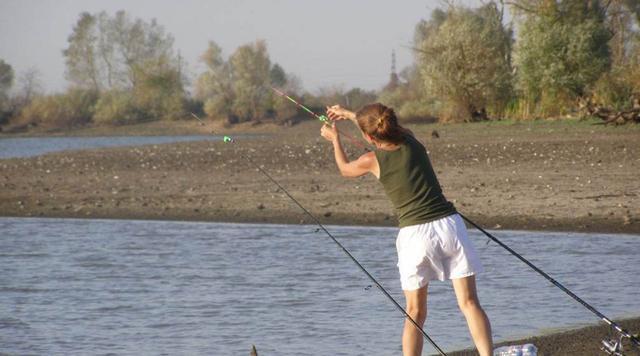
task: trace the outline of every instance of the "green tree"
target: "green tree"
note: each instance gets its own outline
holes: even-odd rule
[[[215,42],[210,41],[207,49],[201,57],[201,61],[205,63],[207,70],[198,77],[196,83],[196,97],[204,103],[204,110],[208,117],[220,117],[229,118],[231,114],[231,109],[234,99],[232,87],[232,81],[230,65],[226,62],[222,56],[222,50]]]
[[[590,86],[610,68],[610,59],[609,42],[611,34],[606,25],[604,9],[597,0],[564,0],[530,3],[523,14],[519,34],[519,39],[516,49],[515,62],[518,69],[518,88],[524,98],[526,108],[523,113],[525,117],[532,113],[537,116],[557,115],[561,113],[560,109],[571,105],[575,98],[584,95]]]
[[[12,97],[11,102],[12,110],[14,115],[18,115],[23,108],[30,104],[33,99],[43,95],[43,89],[40,77],[42,76],[38,68],[32,67],[21,73],[18,80],[19,86],[19,91]]]
[[[302,89],[301,81],[295,76],[293,74],[287,73],[276,63],[274,67],[279,67],[283,71],[276,76],[275,75],[273,67],[271,71],[271,85],[275,86],[284,91],[289,95],[300,96]],[[289,101],[271,93],[271,107],[274,114],[281,122],[286,122],[293,117],[299,114],[296,106],[292,105]],[[277,68],[275,72],[280,72]]]
[[[13,85],[14,77],[14,72],[12,67],[7,63],[4,60],[0,59],[0,112],[8,111],[8,105],[9,91]]]
[[[391,90],[383,90],[379,95],[377,100],[384,104],[394,108],[400,119],[418,120],[434,119],[434,113],[441,112],[441,107],[438,105],[439,101],[437,97],[427,92],[424,84],[425,82],[415,64],[402,70],[399,76],[400,78],[399,85],[395,88]]]
[[[173,52],[173,37],[165,33],[164,28],[154,20],[147,22],[140,19],[132,19],[123,11],[118,11],[113,17],[104,12],[96,14],[82,13],[68,40],[69,46],[63,51],[67,67],[67,77],[76,87],[97,92],[111,91],[109,102],[111,106],[99,105],[98,111],[109,108],[108,112],[101,116],[103,122],[114,121],[103,119],[110,113],[126,110],[130,118],[135,112],[141,120],[179,117],[183,114],[184,94],[184,79],[182,75],[182,62],[180,56]],[[128,92],[132,99],[132,103],[137,106],[136,110],[128,110],[130,102],[117,99],[122,92]],[[115,104],[125,105],[121,110],[112,110]]]
[[[175,119],[184,116],[184,99],[185,95],[182,82],[181,73],[176,66],[172,65],[170,59],[165,58],[161,58],[149,62],[137,67],[136,80],[136,84],[133,91],[133,97],[137,108],[145,112],[147,117],[151,118],[170,119]]]
[[[151,62],[153,69],[153,63],[169,59],[174,61],[173,65],[177,64],[178,60],[177,56],[173,53],[173,37],[165,33],[164,28],[153,19],[148,23],[140,19],[131,20],[129,16],[123,11],[118,11],[113,18],[107,24],[109,37],[109,41],[113,42],[115,54],[119,57],[118,63],[120,68],[116,70],[116,77],[121,81],[125,78],[125,82],[127,86],[132,88],[136,86],[139,75],[143,75],[144,71],[139,71]]]
[[[270,70],[270,81],[271,85],[273,85],[277,87],[284,87],[287,83],[287,75],[283,68],[279,65],[280,64],[275,63]]]
[[[640,38],[638,29],[640,25],[640,1],[634,0],[610,0],[606,5],[605,23],[611,34],[611,38],[608,42],[611,54],[611,63],[610,70],[599,78],[594,85],[590,94],[595,102],[601,105],[613,107],[619,110],[625,110],[632,106],[634,94],[640,95],[640,79],[636,74],[640,70],[638,46]]]
[[[260,119],[264,117],[272,101],[272,93],[269,91],[271,63],[269,58],[265,41],[259,40],[254,43],[241,46],[232,54],[229,60],[233,81],[232,86],[235,98],[232,107],[232,113],[241,121],[248,121],[254,119]]]
[[[99,64],[97,60],[96,45],[98,37],[96,32],[96,17],[87,12],[83,12],[73,29],[72,33],[68,38],[69,46],[62,52],[65,58],[67,69],[66,78],[79,87],[99,91],[103,86],[101,82]]]
[[[199,75],[196,82],[196,97],[204,103],[204,110],[207,116],[214,118],[226,118],[229,123],[270,118],[286,119],[296,114],[296,109],[289,103],[284,102],[281,98],[275,97],[269,86],[274,86],[286,91],[291,94],[297,94],[300,90],[299,80],[294,76],[289,74],[278,64],[271,64],[265,41],[257,41],[237,48],[227,61],[223,58],[221,48],[214,42],[210,42],[208,47],[201,57],[207,68],[204,72]]]
[[[435,10],[430,21],[420,23],[416,30],[417,49],[420,53],[418,66],[428,95],[438,98],[446,104],[440,114],[446,119],[463,120],[471,120],[475,117],[486,117],[486,111],[500,116],[511,95],[511,59],[512,31],[502,24],[502,13],[494,3],[489,3],[479,8],[473,9],[461,7],[450,7],[444,14],[442,10]]]

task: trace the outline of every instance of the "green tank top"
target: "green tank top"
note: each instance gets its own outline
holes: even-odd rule
[[[432,167],[425,147],[411,135],[407,134],[404,142],[400,144],[398,149],[393,151],[378,150],[374,151],[380,167],[380,175],[379,180],[397,213],[400,227],[422,224],[454,214],[456,210],[452,203],[446,200]]]

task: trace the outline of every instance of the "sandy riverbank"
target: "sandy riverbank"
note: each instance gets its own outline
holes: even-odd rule
[[[33,158],[0,160],[0,216],[33,216],[193,220],[208,221],[307,223],[311,221],[250,163],[246,157],[265,169],[308,209],[327,224],[395,225],[395,217],[382,189],[373,176],[345,180],[338,176],[329,144],[319,137],[319,125],[314,122],[305,122],[290,128],[269,125],[236,127],[233,131],[215,128],[218,133],[247,132],[258,135],[230,144],[219,142],[198,142],[128,148],[119,148],[55,153]],[[488,228],[640,233],[640,127],[604,127],[572,122],[535,122],[508,124],[409,125],[426,145],[446,195],[460,211]],[[211,128],[185,127],[183,123],[179,132],[211,132]],[[135,133],[144,132],[144,126],[128,130]],[[351,155],[360,154],[360,150],[350,146]],[[86,130],[91,135],[101,134],[101,130]],[[433,130],[438,131],[439,139],[432,136]]]
[[[506,345],[520,345],[528,343],[534,344],[538,349],[538,356],[588,356],[607,355],[599,349],[602,347],[601,341],[605,339],[609,340],[613,338],[617,341],[618,335],[614,332],[610,332],[610,327],[601,322],[599,325],[594,325],[568,330],[549,332],[542,335],[505,342],[498,343],[496,347]],[[630,318],[618,322],[621,326],[632,333],[637,334],[640,329],[640,318]],[[640,355],[640,350],[632,346],[628,339],[623,339],[623,346],[624,356]],[[450,356],[467,356],[478,355],[473,351],[467,350],[447,353]]]

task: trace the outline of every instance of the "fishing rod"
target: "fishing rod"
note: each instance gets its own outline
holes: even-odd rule
[[[623,337],[627,337],[636,347],[640,346],[640,342],[637,337],[631,334],[616,323],[607,317],[567,288],[505,244],[489,233],[481,227],[460,213],[461,217],[488,237],[526,264],[553,284],[593,313],[606,323],[616,330]],[[275,92],[291,101],[295,104],[308,112],[326,124],[328,123],[325,115],[319,116],[290,97],[282,92],[272,87]],[[610,341],[603,341],[604,351],[610,354],[614,354],[620,351],[621,347],[621,340],[618,344]]]
[[[270,88],[280,96],[287,99],[297,106],[305,111],[311,115],[315,118],[327,125],[331,126],[331,121],[324,115],[319,115],[305,106],[301,104],[291,97],[282,91],[273,87]],[[341,134],[349,139],[353,143],[366,151],[369,151],[369,149],[359,141],[352,136],[346,133],[341,131],[336,128],[339,134]]]
[[[331,239],[360,269],[396,307],[422,334],[427,340],[441,355],[446,356],[446,354],[425,331],[390,294],[364,266],[337,240],[316,217],[291,195],[280,183],[267,173],[267,171],[257,164],[247,155],[242,154],[240,155],[248,161],[259,171],[273,183],[308,216],[312,219],[319,228],[328,235]],[[224,135],[222,140],[226,143],[233,143],[236,141],[229,136]],[[196,114],[191,114],[201,122],[203,122]]]
[[[321,230],[325,232],[338,247],[352,260],[394,305],[423,335],[427,340],[441,355],[446,356],[444,352],[426,332],[389,293],[367,270],[331,233],[327,230],[323,224],[300,203],[283,187],[262,168],[247,156],[245,156],[253,165],[281,190],[308,216],[319,226]]]
[[[637,337],[631,334],[626,330],[603,314],[571,291],[532,263],[505,244],[474,222],[462,214],[458,212],[459,215],[470,224],[483,233],[489,238],[505,249],[510,253],[519,259],[550,282],[582,305],[597,316],[604,322],[613,328],[624,337],[628,338],[636,347],[640,346],[640,342]],[[607,347],[608,343],[604,345]]]

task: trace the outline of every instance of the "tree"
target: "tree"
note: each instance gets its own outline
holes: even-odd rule
[[[72,33],[68,38],[69,46],[63,52],[66,62],[67,70],[66,75],[69,80],[79,87],[87,89],[91,89],[97,92],[102,88],[99,64],[97,61],[96,44],[97,39],[96,26],[96,17],[87,12],[83,12],[73,29]]]
[[[268,109],[272,93],[269,91],[271,63],[267,52],[266,41],[260,40],[254,43],[241,46],[232,54],[229,60],[233,82],[232,86],[235,97],[232,107],[233,114],[238,117],[240,121],[246,121],[262,118]]]
[[[170,59],[164,58],[160,58],[142,64],[135,69],[136,84],[133,91],[134,102],[137,108],[145,112],[145,115],[150,118],[171,119],[182,117],[184,115],[183,108],[184,92],[180,70],[171,64]]]
[[[117,62],[123,66],[117,72],[118,76],[126,78],[126,84],[130,87],[136,86],[140,68],[151,62],[171,59],[177,62],[177,58],[173,52],[173,37],[169,35],[165,34],[163,27],[157,24],[156,20],[152,19],[150,23],[146,23],[140,19],[131,20],[124,11],[118,11],[108,24],[109,31],[111,37],[110,41],[114,42],[115,54],[121,59]]]
[[[105,11],[97,14],[82,13],[71,34],[68,39],[69,46],[62,52],[66,60],[67,72],[67,78],[75,85],[79,87],[98,91],[102,90],[131,88],[135,87],[137,76],[141,74],[140,69],[150,62],[170,59],[176,67],[179,59],[173,52],[173,37],[165,33],[163,28],[153,19],[148,23],[140,19],[133,20],[123,11],[118,11],[112,18]]]
[[[113,17],[104,12],[96,14],[82,13],[68,40],[69,44],[63,52],[67,67],[67,77],[76,88],[103,93],[110,92],[110,98],[120,98],[124,92],[132,96],[132,101],[118,100],[107,100],[112,105],[126,103],[122,110],[114,110],[106,105],[100,105],[100,109],[108,110],[109,113],[125,110],[130,114],[135,112],[140,120],[177,117],[183,114],[184,80],[182,76],[182,59],[173,52],[173,37],[165,33],[164,28],[154,20],[147,22],[140,19],[132,19],[123,11],[118,11]],[[137,106],[135,111],[127,109],[131,103]],[[110,115],[99,115],[104,118]],[[114,121],[105,119],[104,122]]]
[[[640,37],[638,29],[640,25],[640,1],[634,0],[611,0],[604,6],[605,12],[605,23],[611,34],[611,38],[608,43],[611,54],[611,63],[610,70],[598,79],[590,92],[591,98],[596,104],[611,107],[617,110],[625,110],[633,107],[634,94],[640,97],[640,78],[637,74],[640,70],[638,46],[640,42]]]
[[[14,72],[12,67],[7,63],[4,60],[0,59],[0,112],[4,112],[8,109],[7,106],[9,95],[9,91],[13,85],[14,77]]]
[[[297,94],[300,90],[299,80],[285,71],[279,64],[271,64],[265,41],[259,41],[241,46],[235,50],[228,60],[223,59],[221,48],[212,40],[201,57],[207,68],[205,72],[201,73],[196,82],[196,97],[204,103],[205,114],[210,117],[224,117],[230,123],[268,118],[277,118],[284,120],[296,114],[296,109],[273,94],[269,86],[275,86],[292,94]]]
[[[588,89],[610,66],[610,53],[608,43],[612,36],[605,23],[605,12],[597,0],[562,0],[562,1],[531,2],[522,16],[522,21],[519,33],[519,40],[516,50],[515,62],[518,69],[518,87],[528,106],[533,106],[537,114],[545,116],[559,114],[559,108],[563,99],[567,102],[571,102],[577,97],[584,95]]]
[[[426,91],[425,85],[425,81],[415,64],[402,70],[399,75],[399,84],[396,88],[383,90],[378,96],[377,100],[386,105],[394,108],[399,118],[403,119],[416,120],[433,119],[435,111],[439,113],[440,109],[437,104],[438,98]]]
[[[428,95],[440,98],[445,104],[445,108],[441,114],[448,118],[467,121],[476,118],[486,118],[487,112],[500,115],[511,95],[511,59],[512,31],[502,24],[502,13],[493,2],[478,8],[451,7],[445,12],[438,10],[433,12],[431,20],[420,24],[416,30],[417,49],[420,53],[418,67],[423,78]]]
[[[32,101],[36,97],[42,95],[43,88],[41,80],[41,72],[37,68],[33,67],[28,69],[20,75],[20,80],[19,78],[20,85],[19,100],[22,106],[26,105]]]
[[[288,95],[301,96],[302,88],[301,80],[293,74],[287,73],[284,70],[280,65],[275,64],[271,71],[271,85],[278,87],[280,90],[284,90]],[[289,101],[277,96],[271,95],[272,104],[271,106],[275,115],[281,122],[288,123],[292,123],[291,119],[298,114],[298,109],[295,105],[291,105]]]
[[[287,75],[283,68],[278,64],[277,63],[272,66],[272,67],[270,71],[270,81],[271,85],[273,85],[277,87],[284,87],[287,83]]]
[[[204,112],[210,117],[224,117],[228,118],[231,114],[231,109],[234,99],[232,84],[231,70],[229,65],[223,58],[221,49],[215,42],[210,41],[207,49],[201,57],[201,61],[205,63],[207,70],[199,76],[196,82],[196,97],[204,102]]]

